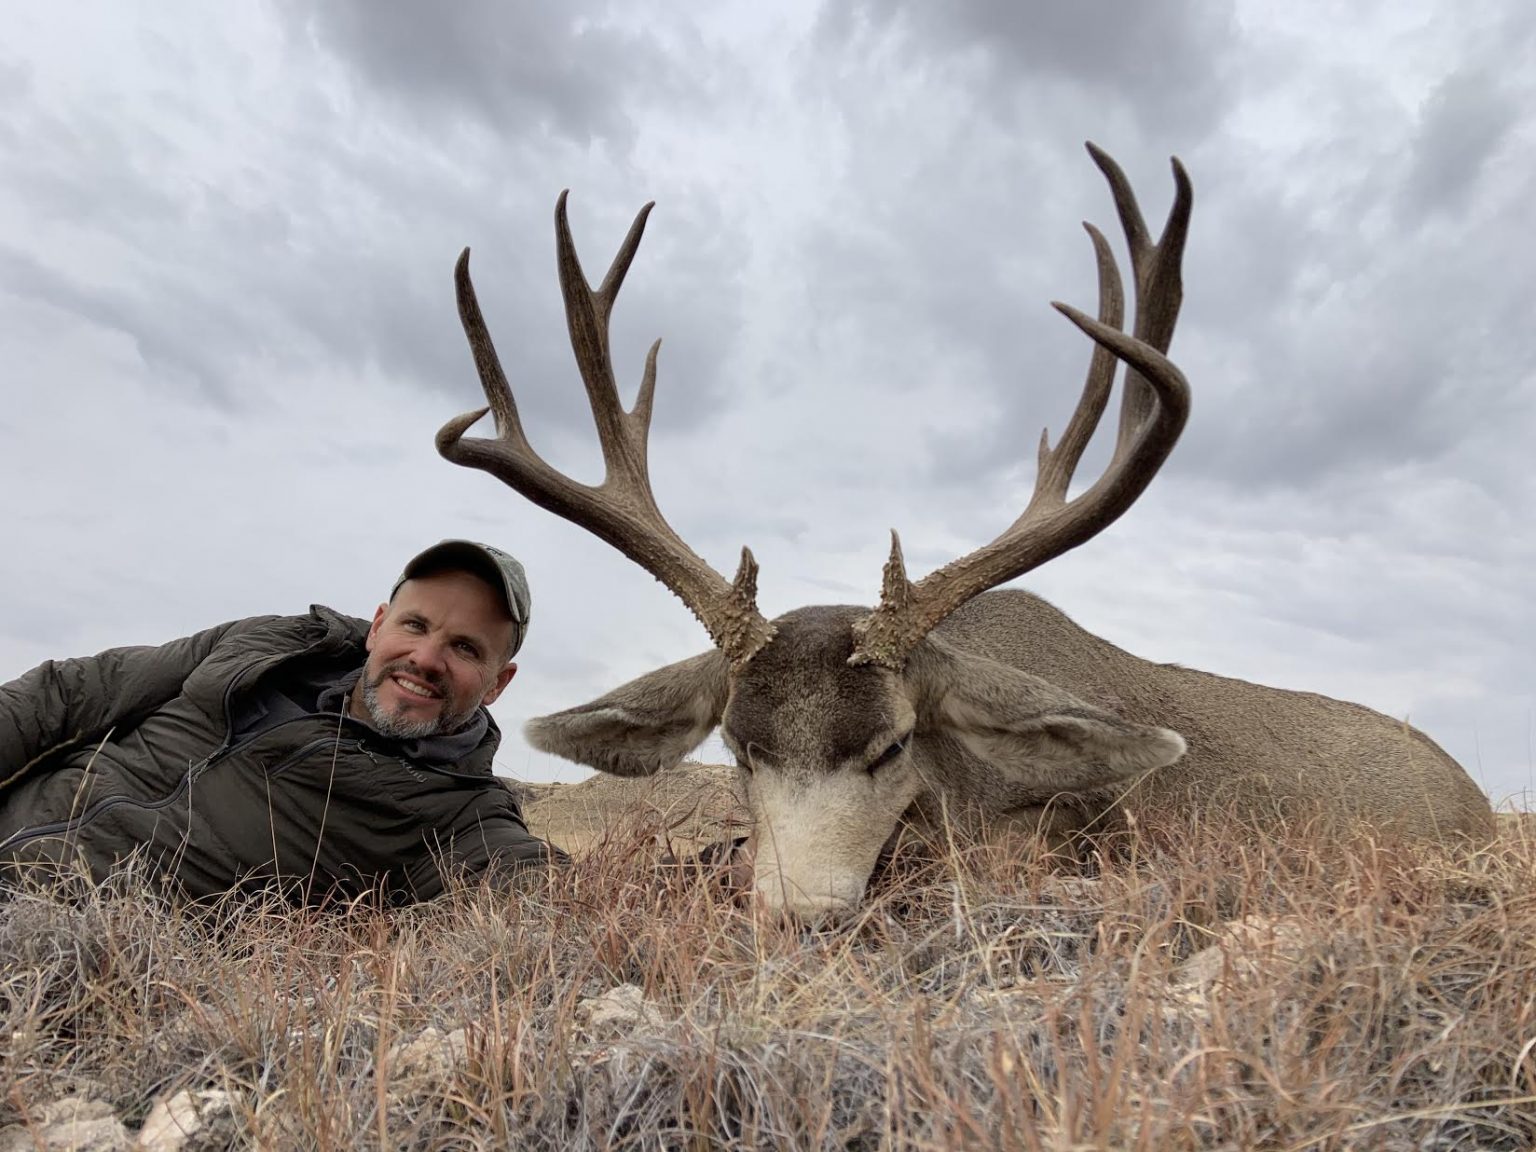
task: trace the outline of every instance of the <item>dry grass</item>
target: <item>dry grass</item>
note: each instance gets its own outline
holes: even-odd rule
[[[898,850],[858,921],[821,931],[758,922],[732,899],[720,875],[666,867],[651,838],[618,839],[519,898],[477,891],[403,913],[360,907],[310,911],[250,902],[194,911],[120,888],[87,894],[23,892],[0,909],[0,1124],[40,1126],[45,1104],[73,1094],[104,1098],[132,1130],[155,1099],[183,1088],[226,1090],[233,1109],[186,1147],[352,1148],[1383,1148],[1532,1148],[1536,1130],[1536,835],[1511,822],[1496,849],[1468,862],[1397,858],[1365,849],[1327,853],[1209,831],[1172,846],[1127,839],[1076,863],[1023,859],[998,845]],[[594,1001],[621,985],[639,986],[647,1004],[605,1023]]]

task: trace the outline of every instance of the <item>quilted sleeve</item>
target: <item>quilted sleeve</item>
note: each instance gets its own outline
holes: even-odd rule
[[[273,618],[260,617],[222,624],[163,645],[114,648],[92,657],[47,661],[0,688],[0,790],[54,752],[105,739],[115,727],[136,722],[179,693],[185,680],[223,638],[235,631]]]

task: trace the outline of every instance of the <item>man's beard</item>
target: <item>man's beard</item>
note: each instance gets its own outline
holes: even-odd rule
[[[362,701],[374,728],[382,735],[396,739],[418,739],[430,736],[452,734],[466,725],[474,715],[478,705],[459,715],[446,710],[446,703],[449,699],[445,685],[439,677],[425,675],[409,662],[399,662],[386,667],[375,677],[369,678],[366,667],[358,685]],[[378,689],[385,679],[397,672],[404,672],[425,683],[435,691],[445,703],[445,710],[435,719],[408,720],[388,713],[379,697]]]

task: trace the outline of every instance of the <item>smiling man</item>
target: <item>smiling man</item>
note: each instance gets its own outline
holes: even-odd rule
[[[507,553],[474,541],[448,540],[411,559],[370,623],[316,605],[303,617],[259,617],[228,623],[162,646],[113,649],[91,658],[48,662],[0,689],[0,863],[12,874],[83,869],[99,880],[129,860],[139,859],[172,886],[195,898],[274,883],[307,901],[377,892],[396,904],[437,896],[453,877],[501,883],[560,855],[529,833],[511,793],[491,772],[500,734],[486,708],[511,682],[530,617],[531,598],[522,565]]]
[[[395,586],[389,603],[379,606],[366,639],[369,656],[358,686],[351,696],[350,714],[384,734],[399,738],[415,738],[457,731],[471,722],[480,707],[494,702],[517,671],[511,659],[522,643],[528,611],[528,594],[522,568],[515,559],[488,546],[464,541],[446,541],[413,559]]]

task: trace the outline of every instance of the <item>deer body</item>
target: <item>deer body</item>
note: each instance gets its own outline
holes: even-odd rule
[[[913,583],[894,532],[877,607],[809,607],[766,621],[756,607],[757,565],[746,548],[733,581],[712,570],[665,521],[651,494],[647,452],[659,343],[651,348],[633,409],[622,409],[608,348],[608,320],[651,211],[642,208],[600,286],[591,288],[574,250],[562,195],[556,209],[557,262],[573,349],[594,417],[607,473],[599,486],[582,485],[552,468],[532,448],[476,300],[465,251],[455,272],[460,312],[489,406],[452,420],[437,435],[445,458],[492,473],[534,502],[596,534],[650,572],[683,600],[715,640],[714,650],[642,676],[590,703],[529,722],[525,733],[535,746],[611,773],[637,777],[673,767],[717,726],[740,766],[755,833],[755,888],[767,905],[812,914],[847,910],[858,902],[881,849],[904,820],[965,811],[1027,816],[1052,833],[1101,826],[1127,811],[1187,820],[1206,810],[1254,819],[1321,818],[1330,830],[1360,823],[1384,835],[1441,841],[1487,835],[1493,824],[1487,801],[1461,768],[1423,735],[1365,708],[1143,661],[1082,630],[1046,602],[1021,591],[990,590],[1089,540],[1131,506],[1170,455],[1189,416],[1190,387],[1166,355],[1182,301],[1181,261],[1193,199],[1188,177],[1174,161],[1175,197],[1162,235],[1153,241],[1124,173],[1092,144],[1088,150],[1108,181],[1130,252],[1134,293],[1131,333],[1122,330],[1125,305],[1118,265],[1102,233],[1088,225],[1100,272],[1098,317],[1056,306],[1097,344],[1079,402],[1056,445],[1042,436],[1034,495],[1021,515],[996,539]],[[1127,364],[1116,443],[1103,475],[1069,500],[1071,478],[1107,406],[1119,363]],[[488,411],[496,420],[494,440],[464,435]]]
[[[1368,708],[1314,693],[1282,689],[1139,658],[1082,629],[1051,604],[1025,591],[1002,590],[979,597],[935,630],[947,640],[968,651],[1036,674],[1083,700],[1135,723],[1167,725],[1184,737],[1188,750],[1175,766],[1149,774],[1134,790],[1128,805],[1134,810],[1165,814],[1187,812],[1192,804],[1256,819],[1313,812],[1363,822],[1382,833],[1440,841],[1492,835],[1493,821],[1488,799],[1459,764],[1420,730]],[[1079,812],[1094,813],[1093,805],[1077,805]]]
[[[1141,659],[1083,630],[1050,603],[1021,589],[981,593],[939,624],[919,643],[901,672],[850,663],[856,623],[868,608],[812,606],[775,619],[775,636],[733,681],[723,655],[712,651],[649,673],[585,705],[531,721],[526,734],[535,746],[625,777],[669,770],[716,726],[742,766],[741,789],[757,826],[756,885],[764,901],[806,913],[840,910],[856,903],[885,843],[902,823],[1004,816],[1020,819],[1051,835],[1120,828],[1126,811],[1161,827],[1207,815],[1269,825],[1278,819],[1319,820],[1339,835],[1363,826],[1381,837],[1446,843],[1490,837],[1493,817],[1487,799],[1461,767],[1421,732],[1370,709],[1311,693],[1283,690]]]

